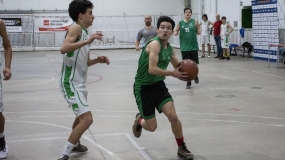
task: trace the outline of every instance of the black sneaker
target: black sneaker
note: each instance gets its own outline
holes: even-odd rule
[[[214,58],[221,58],[219,56],[215,56]]]
[[[3,138],[0,138],[0,159],[4,159],[7,158],[9,149],[7,143],[6,145],[5,137],[1,137]]]
[[[222,60],[227,59],[225,57],[221,57],[218,59]]]
[[[194,158],[194,154],[189,151],[186,146],[184,142],[182,145],[178,147],[178,150],[177,155],[181,158],[183,158],[187,160],[193,160]]]
[[[142,128],[142,127],[139,123],[138,125],[138,120],[143,117],[140,115],[142,114],[138,113],[137,112],[136,117],[132,128],[134,136],[137,138],[138,138],[141,136]]]
[[[230,57],[227,57],[226,60],[230,60]]]
[[[194,81],[197,85],[199,82],[199,80],[198,75],[194,80]]]
[[[60,160],[69,160],[69,156],[65,155],[64,157],[57,159]]]
[[[187,84],[185,88],[186,89],[190,89],[191,85],[191,81],[187,82]]]
[[[80,143],[80,141],[78,141],[78,145],[72,149],[72,152],[84,152],[88,151],[88,148]]]

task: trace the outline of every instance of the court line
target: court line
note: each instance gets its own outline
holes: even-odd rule
[[[284,120],[285,118],[273,117],[257,116],[241,115],[227,114],[223,114],[207,113],[191,112],[177,112],[175,113],[183,114],[187,114],[208,115],[224,116],[239,117],[257,118],[264,119],[271,119],[280,120]],[[31,111],[15,112],[5,112],[5,114],[17,114],[34,113],[56,113],[65,112],[66,114],[66,110],[60,110],[58,111]],[[139,111],[121,111],[105,110],[90,110],[93,112],[100,112],[117,113],[136,113]],[[38,116],[33,116],[36,117]]]
[[[6,122],[16,122],[25,123],[38,124],[47,125],[57,127],[66,129],[71,130],[73,129],[67,127],[55,124],[47,123],[40,122],[24,121],[7,120],[6,120]],[[83,135],[82,136],[82,137],[92,143],[99,148],[106,152],[112,156],[116,155],[115,154],[108,150],[104,148],[100,145],[89,138],[87,136]]]
[[[125,133],[125,135],[137,149],[143,156],[146,160],[151,160],[151,159],[146,153],[138,144],[139,143],[135,143],[137,142],[127,133]]]
[[[265,125],[279,127],[285,127],[285,125],[275,124],[258,123],[254,122],[238,121],[228,120],[212,119],[207,119],[191,118],[178,118],[181,120],[193,120],[202,121],[219,122],[235,123],[246,124],[250,124],[261,125]],[[133,116],[110,116],[100,115],[96,117],[100,117],[119,118],[123,117],[128,118],[133,118]],[[47,117],[72,117],[69,115],[65,116],[44,116]],[[158,119],[164,118],[166,117],[155,117]],[[28,117],[23,116],[23,117],[20,118],[30,118],[32,117]],[[32,118],[38,117],[36,118],[42,118],[40,117],[34,116]],[[6,117],[6,119],[8,118],[12,118],[10,117]],[[93,115],[95,118],[96,116],[97,115]],[[15,117],[18,118],[20,117]]]
[[[242,69],[234,67],[229,67],[231,68],[239,70],[251,72],[265,75],[273,77],[285,79],[285,77],[278,76],[270,74],[263,72],[256,71],[254,70],[250,70]]]
[[[152,160],[148,155],[131,136],[127,133],[120,133],[116,134],[91,134],[96,137],[101,136],[126,136],[128,140],[132,143],[133,147],[134,145],[135,147],[146,160]],[[23,142],[40,141],[52,140],[65,139],[69,137],[53,137],[51,138],[44,138],[28,139],[14,140],[8,141],[6,142],[13,143]]]
[[[38,77],[44,77],[51,78],[46,81],[32,84],[21,85],[17,85],[11,86],[11,85],[4,88],[8,88],[21,87],[30,86],[42,84],[48,83],[53,81],[56,79],[54,77],[50,76],[33,75],[33,76]],[[34,79],[32,80],[13,80],[10,82],[19,81],[32,81],[37,80],[39,79]],[[32,77],[31,75],[30,77]],[[41,78],[40,80],[42,80]]]

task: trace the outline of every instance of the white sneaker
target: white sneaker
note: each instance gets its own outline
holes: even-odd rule
[[[211,58],[211,56],[209,55],[206,57]]]
[[[0,159],[7,158],[9,149],[7,144],[6,144],[4,149],[0,150]]]

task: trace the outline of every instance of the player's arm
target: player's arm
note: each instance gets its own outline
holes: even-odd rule
[[[172,51],[171,59],[170,61],[175,70],[172,72],[174,72],[174,76],[172,77],[175,77],[181,80],[186,81],[187,81],[188,76],[187,73],[188,72],[181,72],[178,70],[182,67],[179,65],[178,57],[177,59],[174,49]]]
[[[183,72],[179,72],[178,69],[180,68],[176,68],[174,71],[164,70],[158,67],[157,68],[157,64],[159,60],[159,55],[161,47],[160,48],[160,43],[157,41],[153,41],[149,43],[147,50],[149,50],[149,67],[148,72],[151,74],[161,76],[172,76],[177,78],[182,79],[186,76],[181,73]]]
[[[180,24],[178,23],[175,28],[174,33],[175,37],[176,36],[179,34],[180,28]]]
[[[136,40],[135,45],[136,52],[137,51],[141,50],[140,49],[139,44],[140,44],[140,40]]]
[[[102,40],[102,33],[100,33],[92,34],[89,38],[89,39],[83,41],[77,42],[76,41],[81,37],[81,33],[82,31],[81,26],[77,25],[72,25],[69,29],[66,36],[65,40],[62,46],[61,47],[61,54],[64,54],[75,50],[84,46],[88,44],[91,44],[95,39]]]
[[[10,69],[11,69],[12,53],[12,48],[10,44],[10,43],[6,29],[4,22],[1,19],[0,22],[0,36],[2,37],[3,43],[4,52],[5,62],[5,68],[3,70],[4,80],[8,80],[10,79],[12,75]]]
[[[227,37],[232,31],[233,33],[234,29],[230,24],[227,24],[227,26],[230,30],[227,34],[226,32]]]
[[[139,45],[142,38],[142,31],[141,29],[138,33],[137,38],[136,36],[135,49],[137,51],[141,50],[140,49]]]
[[[198,36],[199,34],[200,36],[201,32],[200,26],[198,20],[195,20],[196,28],[196,32]]]
[[[110,62],[107,56],[98,56],[97,58],[91,59],[90,58],[90,51],[88,54],[88,58],[87,63],[88,67],[98,63],[106,63],[108,66],[110,63]]]

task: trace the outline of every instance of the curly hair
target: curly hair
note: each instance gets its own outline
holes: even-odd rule
[[[171,17],[165,16],[160,16],[158,19],[157,24],[157,28],[159,28],[162,22],[168,22],[172,24],[172,31],[174,29],[175,23],[173,20],[174,19],[169,18]]]
[[[78,17],[80,13],[85,14],[88,8],[92,8],[91,9],[94,7],[92,3],[88,0],[71,0],[73,1],[69,4],[68,13],[69,11],[69,15],[73,21],[77,22],[78,18]]]

